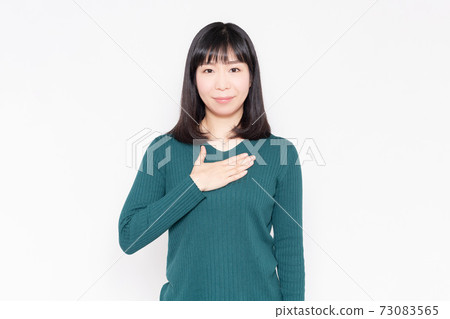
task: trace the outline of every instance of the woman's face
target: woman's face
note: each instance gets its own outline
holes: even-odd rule
[[[197,68],[196,75],[196,82],[199,94],[201,98],[210,111],[218,115],[224,116],[233,114],[241,108],[248,94],[249,89],[251,85],[248,64],[238,61],[234,55],[229,56],[229,64],[225,64],[221,62],[217,62],[213,64],[201,65]],[[231,99],[225,100],[219,100],[225,97],[231,97]]]

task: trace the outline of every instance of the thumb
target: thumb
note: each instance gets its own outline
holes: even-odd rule
[[[195,165],[201,165],[199,164],[204,163],[204,159],[206,158],[206,150],[205,146],[201,145],[200,152],[196,161],[195,160]]]

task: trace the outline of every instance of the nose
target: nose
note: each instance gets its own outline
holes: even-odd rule
[[[215,86],[217,90],[223,90],[229,88],[229,80],[228,75],[226,72],[226,71],[221,70],[217,73]]]

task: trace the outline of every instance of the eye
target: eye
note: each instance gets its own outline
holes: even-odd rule
[[[212,72],[213,70],[211,69],[207,69],[203,70],[203,73],[207,73],[208,74]],[[235,72],[233,72],[231,73],[235,73],[241,70],[238,68],[232,68],[229,70],[238,70]],[[209,72],[210,70],[211,72]]]

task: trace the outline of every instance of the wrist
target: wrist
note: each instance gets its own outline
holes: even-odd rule
[[[191,179],[193,180],[197,187],[200,191],[204,191],[203,190],[202,186],[198,183],[197,179],[191,174],[190,175]]]

